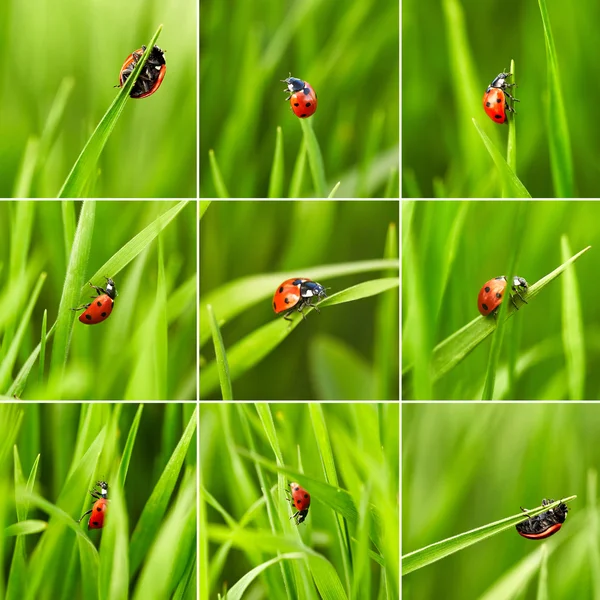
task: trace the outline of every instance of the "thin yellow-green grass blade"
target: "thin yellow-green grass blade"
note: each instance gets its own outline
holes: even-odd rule
[[[145,52],[132,73],[99,123],[80,154],[59,193],[58,198],[82,198],[86,188],[96,171],[99,158],[128,101],[130,92],[149,57],[162,30],[161,24],[148,44]]]
[[[306,138],[303,138],[297,153],[289,189],[289,198],[300,198],[304,196],[303,192],[304,180],[306,170],[307,152],[307,145]]]
[[[230,195],[226,186],[213,149],[209,150],[209,159],[211,171],[213,179],[213,183],[215,187],[217,194],[218,198],[230,198]]]
[[[218,322],[211,305],[207,305],[207,311],[209,317],[215,351],[216,360],[219,376],[222,398],[224,400],[233,400],[233,395],[231,379],[229,373],[229,368],[227,356]]]
[[[318,141],[314,132],[310,118],[300,119],[306,145],[309,163],[313,179],[313,183],[316,197],[321,198],[327,197],[327,186],[323,159]]]
[[[62,292],[56,323],[56,332],[52,349],[50,375],[60,379],[65,366],[75,314],[71,309],[78,306],[82,282],[86,280],[87,265],[90,252],[95,220],[95,213],[96,205],[95,201],[88,201],[83,203],[73,243]]]
[[[275,149],[270,178],[268,196],[270,198],[280,198],[283,190],[284,166],[284,160],[283,139],[282,130],[280,126],[277,127],[276,136]]]
[[[7,349],[5,349],[5,354],[0,363],[0,390],[4,390],[9,384],[12,377],[12,373],[19,351],[28,328],[33,310],[40,294],[47,275],[46,273],[41,273],[27,305],[22,314],[18,328]]]
[[[517,514],[446,539],[407,554],[402,557],[402,575],[404,576],[414,571],[422,568],[497,534],[513,528],[517,524],[557,506],[562,502],[566,503],[576,498],[576,494],[561,500],[557,500],[552,504],[540,506],[525,513],[521,512]]]
[[[507,197],[516,198],[531,198],[530,194],[514,172],[502,156],[500,152],[483,130],[475,118],[472,120],[484,144],[496,166],[498,171],[500,180]]]
[[[545,106],[546,116],[548,125],[546,129],[549,137],[551,166],[552,179],[556,197],[563,198],[571,198],[574,194],[573,169],[570,137],[558,64],[558,58],[551,27],[549,14],[546,0],[538,0],[542,21],[546,45],[548,81],[548,90],[545,94],[546,99]]]
[[[586,367],[583,316],[578,282],[575,269],[566,270],[562,283],[562,335],[566,366],[569,394],[570,400],[583,400],[585,393]],[[572,252],[567,236],[561,236],[561,252],[562,260],[566,260]]]

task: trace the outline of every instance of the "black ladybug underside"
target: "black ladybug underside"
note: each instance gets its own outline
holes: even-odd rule
[[[130,93],[131,98],[135,98],[149,93],[155,85],[162,68],[166,63],[164,57],[164,53],[158,46],[154,46],[143,69],[135,83]],[[133,61],[121,72],[122,84],[123,86],[133,72],[147,47],[142,46],[142,53],[138,52],[133,52]]]
[[[566,520],[568,509],[567,504],[561,503],[556,507],[531,518],[526,521],[516,524],[517,532],[532,535],[536,535],[541,534],[557,524],[563,524]],[[543,500],[543,505],[551,504],[555,500]],[[523,512],[526,510],[522,508]]]

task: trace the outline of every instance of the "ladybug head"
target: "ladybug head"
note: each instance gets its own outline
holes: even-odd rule
[[[95,485],[101,488],[101,494],[103,498],[106,498],[108,494],[108,483],[104,481],[97,481]]]
[[[105,276],[106,282],[106,290],[107,294],[110,298],[114,300],[118,294],[115,285],[114,281],[112,279]]]

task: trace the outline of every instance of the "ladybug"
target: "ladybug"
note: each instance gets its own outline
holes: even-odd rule
[[[549,510],[516,525],[517,532],[522,536],[528,539],[538,540],[547,538],[556,533],[562,526],[566,519],[568,510],[567,505],[561,502],[559,505]],[[550,505],[554,500],[549,500],[543,499],[542,506]],[[522,512],[527,512],[527,510],[521,507]]]
[[[110,315],[113,309],[114,304],[114,300],[117,294],[116,288],[113,280],[109,278],[105,277],[107,281],[106,285],[106,289],[93,285],[89,283],[90,286],[95,289],[98,295],[97,297],[92,297],[94,302],[70,309],[75,311],[85,309],[85,310],[79,317],[80,322],[91,325],[99,323],[107,319]]]
[[[325,288],[317,283],[305,278],[291,278],[280,284],[275,292],[273,299],[273,307],[276,314],[284,313],[284,320],[293,321],[287,316],[295,310],[300,311],[304,319],[306,319],[302,309],[306,306],[314,307],[317,312],[320,312],[316,305],[311,303],[311,299],[316,295],[319,299],[326,297]]]
[[[148,97],[158,90],[165,76],[166,70],[166,64],[163,50],[155,45],[152,50],[139,76],[130,92],[130,97],[138,99]],[[129,77],[146,50],[146,46],[142,46],[142,48],[135,51],[127,58],[122,67],[119,76],[119,83],[118,87],[123,87]]]
[[[485,283],[481,289],[478,296],[478,308],[480,313],[484,316],[495,313],[502,301],[503,293],[507,284],[507,280],[505,276],[500,276]],[[525,292],[529,286],[524,278],[515,276],[512,282],[512,289],[519,297],[523,302],[527,304],[527,302],[523,297],[520,292]],[[511,301],[517,310],[518,308],[512,295],[510,295]]]
[[[300,79],[291,77],[291,73],[288,78],[281,81],[287,84],[287,88],[283,91],[290,94],[285,100],[290,100],[290,107],[298,118],[306,118],[311,116],[317,111],[317,94],[309,83]]]
[[[291,517],[295,522],[298,525],[305,521],[310,505],[310,494],[297,483],[294,482],[290,484],[291,492],[291,504],[296,513]]]
[[[91,514],[88,524],[88,530],[95,529],[101,529],[104,525],[104,520],[107,508],[108,498],[108,484],[103,481],[97,481],[93,490],[90,490],[90,493],[95,500],[92,508],[83,514],[78,521],[79,524],[86,515]],[[100,488],[100,491],[96,490],[96,486]]]
[[[483,97],[483,106],[486,113],[494,122],[501,124],[507,123],[507,111],[516,114],[513,107],[508,102],[507,98],[515,102],[521,101],[512,96],[509,92],[508,88],[515,86],[515,83],[506,83],[506,79],[513,74],[502,72],[496,77],[488,87]]]

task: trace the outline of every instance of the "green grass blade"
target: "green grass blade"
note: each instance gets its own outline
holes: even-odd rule
[[[531,198],[530,194],[490,139],[483,130],[476,119],[472,120],[482,140],[497,168],[500,180],[507,197],[518,198]]]
[[[212,201],[210,200],[201,200],[199,204],[199,220],[201,220],[210,205]]]
[[[50,376],[61,378],[65,366],[72,329],[76,313],[70,310],[78,305],[82,284],[86,279],[87,264],[90,252],[95,220],[96,201],[88,201],[83,203],[63,287],[56,323],[56,332],[52,349]]]
[[[215,316],[211,305],[207,305],[207,311],[209,316],[216,358],[222,397],[223,400],[233,400],[233,395],[231,379],[229,373],[229,367],[226,352],[218,322]]]
[[[129,94],[144,66],[162,30],[161,24],[147,46],[146,51],[136,66],[133,72],[119,92],[87,142],[63,185],[59,193],[58,198],[83,198],[86,187],[96,171],[99,158],[129,99]]]
[[[327,197],[327,187],[324,164],[319,144],[313,129],[311,119],[299,119],[303,132],[306,143],[308,158],[313,180],[315,192],[315,196],[319,198],[323,198]]]
[[[271,352],[304,320],[299,314],[291,323],[283,319],[279,319],[270,322],[256,330],[232,346],[228,351],[229,373],[232,381],[244,374]],[[331,306],[361,299],[376,295],[399,286],[399,278],[385,278],[362,283],[342,291],[324,300],[319,304],[319,308],[323,305]],[[218,367],[214,360],[201,370],[201,397],[206,398],[206,394],[211,394],[218,385]],[[313,309],[303,311],[308,315]]]
[[[145,600],[149,598],[165,598],[170,597],[171,583],[178,580],[185,565],[184,560],[196,546],[195,540],[196,530],[196,476],[195,471],[190,471],[185,477],[172,509],[165,520],[161,523],[155,540],[150,548],[135,591],[134,600]],[[171,552],[165,553],[164,548],[172,548]]]
[[[559,74],[558,61],[546,0],[538,0],[546,44],[548,83],[548,89],[552,92],[545,92],[550,101],[545,102],[545,107],[550,148],[551,170],[553,183],[556,197],[563,198],[571,198],[574,194],[572,153],[561,79]]]
[[[13,369],[16,362],[19,351],[31,319],[32,313],[41,291],[47,276],[47,273],[41,273],[27,306],[23,312],[18,328],[8,348],[4,357],[0,363],[0,391],[7,388],[11,379]]]
[[[495,330],[496,325],[493,319],[479,316],[436,346],[433,353],[431,375],[433,381],[437,380],[457,365],[478,345]],[[564,271],[583,254],[592,247],[588,246],[555,269],[547,275],[529,287],[527,294],[527,302],[533,300],[547,285]],[[407,378],[403,386],[412,386],[411,382],[413,366],[411,365],[403,370],[403,377]],[[506,319],[511,318],[517,310],[508,302]],[[532,309],[527,306],[522,306],[519,311],[520,313]]]
[[[307,151],[307,145],[306,138],[303,138],[300,145],[296,158],[292,175],[288,198],[300,198],[304,196],[303,191],[305,171],[306,171]]]
[[[289,271],[246,277],[230,282],[202,296],[200,306],[200,323],[208,323],[208,316],[206,310],[207,304],[211,304],[219,316],[219,323],[221,327],[235,317],[243,313],[249,308],[262,301],[272,298],[273,290],[285,279],[296,276],[301,272],[310,274],[310,278],[325,285],[325,280],[333,277],[400,268],[397,260],[375,260],[327,265],[316,267],[302,267],[293,272]],[[211,336],[210,328],[201,328],[200,336],[201,347]]]
[[[373,350],[375,370],[375,382],[376,388],[373,395],[374,399],[387,399],[398,398],[399,394],[398,385],[398,350],[399,346],[398,331],[399,307],[398,294],[396,290],[391,290],[379,297],[375,314],[375,325],[374,346]],[[395,223],[391,223],[388,228],[383,255],[386,259],[397,260],[399,250],[397,228]],[[388,271],[384,274],[388,277],[393,277],[394,273]]]
[[[197,407],[188,423],[186,428],[163,471],[161,476],[145,506],[131,537],[130,544],[130,565],[131,573],[135,574],[139,568],[146,554],[148,548],[160,528],[161,523],[179,476],[197,425]]]
[[[216,191],[219,198],[230,198],[230,195],[228,191],[222,176],[215,154],[214,150],[210,149],[209,152],[209,159],[211,171],[213,179],[213,183]]]
[[[402,572],[403,576],[428,565],[504,531],[511,529],[517,524],[546,511],[550,508],[557,506],[561,502],[569,502],[578,496],[574,495],[547,505],[541,506],[528,511],[528,515],[522,512],[500,520],[435,543],[410,553],[402,557]]]
[[[565,273],[562,283],[562,334],[568,383],[569,395],[570,400],[584,400],[585,391],[586,369],[584,330],[581,301],[578,282],[575,269],[568,269]],[[565,261],[572,252],[567,238],[564,235],[561,239],[561,252],[562,260]]]
[[[540,564],[543,556],[553,552],[553,547],[547,544],[543,544],[540,548],[535,549],[521,560],[504,574],[478,600],[505,600],[508,598],[516,598],[520,596],[523,591],[540,571]]]
[[[10,397],[20,397],[26,385],[30,373],[41,350],[42,343],[40,342],[27,359],[7,392]],[[44,341],[47,342],[54,332],[56,326],[55,322],[46,336]]]
[[[227,600],[241,600],[249,586],[267,569],[271,566],[276,564],[282,561],[298,559],[304,559],[305,555],[302,553],[285,553],[273,559],[271,559],[255,567],[245,574],[232,586],[227,595]]]
[[[340,188],[341,183],[339,180],[334,186],[331,191],[328,197],[329,198],[334,198],[338,189]]]
[[[284,161],[283,138],[281,126],[277,126],[275,149],[269,184],[268,198],[278,198],[282,197],[284,172]]]
[[[12,195],[13,198],[27,198],[31,197],[31,190],[35,168],[38,163],[39,149],[39,143],[38,139],[33,137],[28,139],[26,147],[21,164],[18,171]]]
[[[512,116],[508,121],[508,129],[507,154],[507,164],[512,171],[516,176],[517,170],[517,161],[516,138],[516,120],[513,114]],[[516,84],[516,67],[513,59],[511,61],[511,65],[509,71],[512,75],[512,82]],[[512,197],[503,188],[503,197]]]

